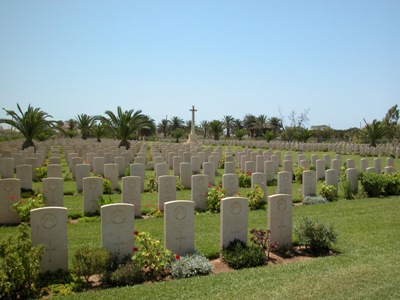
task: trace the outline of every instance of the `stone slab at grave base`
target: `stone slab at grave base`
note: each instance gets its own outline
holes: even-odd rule
[[[183,144],[198,145],[197,135],[195,134],[189,134],[188,140]]]

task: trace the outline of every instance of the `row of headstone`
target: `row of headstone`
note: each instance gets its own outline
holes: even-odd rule
[[[44,251],[40,265],[41,272],[61,270],[68,271],[68,243],[67,208],[59,207],[45,207],[31,210],[30,215],[32,245],[44,245]],[[108,250],[121,261],[124,257],[133,255],[134,243],[134,229],[135,209],[133,204],[124,203],[105,205],[101,207],[101,229],[102,247]],[[194,217],[195,202],[183,200],[174,200],[164,203],[164,247],[181,256],[195,251]],[[248,199],[241,197],[228,197],[221,200],[220,229],[220,250],[227,246],[232,241],[237,239],[247,243],[248,229]],[[292,230],[292,201],[290,195],[277,194],[268,197],[268,221],[267,226],[271,233],[271,242],[282,246],[291,244]]]

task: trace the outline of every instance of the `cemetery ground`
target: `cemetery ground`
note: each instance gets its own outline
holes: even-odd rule
[[[333,223],[339,233],[338,242],[335,247],[338,251],[337,255],[327,256],[281,264],[260,267],[191,278],[149,283],[127,287],[96,290],[64,296],[67,299],[206,299],[230,299],[238,297],[245,299],[259,299],[263,298],[282,299],[294,298],[299,299],[391,299],[400,298],[400,287],[399,283],[400,273],[400,197],[384,197],[347,200],[315,205],[294,205],[293,210],[293,225],[303,217],[308,216],[318,219],[326,223]],[[75,181],[64,181],[64,205],[68,208],[69,222],[68,226],[69,258],[70,267],[74,252],[84,245],[101,247],[101,226],[99,217],[83,217],[82,194],[75,193]],[[195,249],[211,260],[219,257],[219,234],[220,219],[218,213],[202,213],[195,215]],[[152,237],[163,241],[163,218],[146,218],[135,219],[135,230],[149,232]],[[265,229],[267,224],[267,210],[250,211],[248,228]],[[146,215],[157,207],[157,193],[144,192],[142,196],[142,215]],[[0,230],[0,241],[17,232],[16,226],[2,226]],[[293,183],[293,201],[301,203],[301,184]],[[177,200],[187,200],[191,198],[190,190],[177,191]],[[348,158],[353,158],[358,166],[360,157],[353,155],[343,155],[343,162]],[[109,196],[115,203],[121,202],[121,195],[117,193]],[[267,186],[267,195],[276,193],[277,186]],[[40,183],[34,183],[33,190],[40,190]],[[154,175],[154,171],[146,171],[147,178]],[[245,196],[248,189],[240,189],[241,195]],[[220,181],[222,177],[216,176],[216,182]],[[64,160],[63,173],[67,168]],[[316,153],[321,156],[327,152]]]

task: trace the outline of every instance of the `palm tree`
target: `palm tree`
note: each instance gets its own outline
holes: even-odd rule
[[[175,116],[170,119],[170,131],[174,131],[179,128],[183,129],[184,127],[184,123],[183,119],[180,118],[176,116]]]
[[[80,114],[75,117],[75,121],[77,126],[81,133],[83,141],[84,140],[86,140],[90,135],[91,129],[95,122],[96,118],[95,116],[90,116],[86,114]]]
[[[101,116],[100,118],[109,129],[114,137],[121,140],[119,147],[126,147],[126,149],[130,149],[130,144],[128,140],[134,137],[135,133],[142,128],[141,127],[146,125],[147,120],[140,110],[134,111],[133,109],[131,110],[122,111],[121,107],[117,106],[117,114],[115,114],[111,111],[107,110],[105,113],[108,117]]]
[[[101,138],[105,136],[107,132],[107,128],[103,124],[99,123],[101,124],[93,124],[91,128],[91,132],[94,136],[95,137],[97,142],[101,142]]]
[[[179,139],[183,137],[184,137],[185,133],[185,132],[182,128],[179,128],[175,129],[175,130],[171,132],[171,135],[177,140],[174,142],[179,143]]]
[[[268,122],[271,128],[275,134],[281,132],[283,128],[282,120],[280,118],[276,117],[271,117]]]
[[[156,132],[156,127],[154,119],[147,115],[143,115],[143,117],[140,128],[138,130],[140,137],[147,137],[155,134]]]
[[[166,118],[164,119],[162,119],[160,123],[157,126],[157,130],[159,133],[163,133],[164,138],[166,138],[169,132],[169,127],[170,123],[168,119]]]
[[[250,137],[254,137],[256,131],[255,126],[256,122],[256,118],[255,116],[251,114],[246,114],[243,120],[243,125],[246,130],[250,133]]]
[[[205,121],[200,122],[200,126],[203,132],[203,137],[206,138],[208,134],[209,130],[209,122],[204,120]]]
[[[364,120],[364,121],[366,125],[364,129],[364,137],[369,141],[371,146],[376,147],[378,140],[385,136],[385,128],[381,122],[374,119],[371,124],[369,124]]]
[[[268,119],[266,115],[265,115],[262,114],[257,117],[256,117],[254,125],[255,136],[258,137],[263,136],[267,129],[268,129],[269,125],[267,121],[268,121]]]
[[[234,119],[233,117],[229,115],[224,115],[222,121],[224,126],[226,130],[226,137],[229,138],[230,138],[230,132],[232,128]]]
[[[63,130],[59,127],[57,127],[57,122],[53,120],[47,120],[53,117],[39,108],[34,108],[29,104],[27,111],[23,112],[21,108],[17,102],[17,107],[20,114],[12,110],[3,109],[12,119],[0,119],[0,123],[4,123],[16,128],[24,137],[26,139],[22,145],[22,150],[33,146],[36,152],[36,148],[33,139],[42,139],[45,132],[47,138],[49,131],[53,132],[53,129]]]
[[[210,130],[214,137],[214,140],[219,140],[220,136],[224,133],[223,132],[224,127],[222,122],[218,120],[214,120],[210,122],[209,125]]]

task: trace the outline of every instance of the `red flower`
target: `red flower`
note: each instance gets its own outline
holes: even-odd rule
[[[133,249],[134,252],[138,251],[138,249],[139,248],[135,247]]]
[[[140,233],[138,231],[134,231],[134,235],[138,235]]]
[[[12,195],[10,196],[9,197],[10,200],[14,200],[15,196]]]
[[[176,254],[175,256],[176,260],[180,260],[180,255]]]

